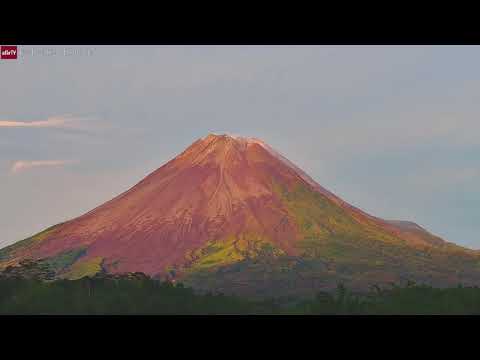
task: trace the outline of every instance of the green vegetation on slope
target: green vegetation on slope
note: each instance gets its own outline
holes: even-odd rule
[[[245,233],[237,236],[230,236],[223,240],[211,241],[201,248],[191,252],[186,255],[188,262],[185,271],[192,272],[212,269],[231,264],[248,259],[253,259],[266,256],[277,257],[284,255],[284,252],[265,239],[258,235]]]
[[[93,257],[95,258],[85,259],[86,260],[81,259],[73,264],[68,271],[60,275],[61,278],[73,280],[79,279],[88,276],[92,276],[102,271],[102,267],[103,257]]]
[[[302,252],[302,257],[313,258],[318,258],[340,264],[365,265],[372,269],[386,267],[403,268],[421,272],[434,272],[439,266],[445,271],[460,272],[466,269],[475,273],[479,271],[478,263],[480,258],[452,245],[437,249],[432,247],[416,248],[407,245],[405,241],[387,233],[372,223],[361,224],[356,221],[343,209],[333,204],[322,195],[302,185],[298,185],[292,192],[280,186],[276,185],[275,189],[286,205],[290,214],[294,218],[300,229],[303,239],[298,245]]]
[[[23,240],[17,242],[0,250],[0,269],[6,266],[2,266],[2,262],[6,263],[10,259],[15,257],[20,251],[25,252],[30,248],[39,242],[47,238],[51,233],[55,231],[57,227],[62,224],[57,224],[46,229],[30,237]]]
[[[341,239],[367,239],[379,241],[390,244],[403,244],[404,241],[380,230],[373,224],[360,224],[349,214],[345,210],[333,203],[323,195],[310,189],[302,184],[297,185],[294,189],[290,191],[278,184],[273,185],[274,190],[280,198],[297,225],[303,238],[305,245],[316,243]]]
[[[73,264],[80,258],[86,254],[86,248],[79,248],[81,249],[76,249],[64,252],[57,255],[43,260],[47,265],[51,267],[51,269],[57,273],[60,273],[69,267]]]

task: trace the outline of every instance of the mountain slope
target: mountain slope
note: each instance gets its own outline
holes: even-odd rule
[[[350,205],[319,185],[300,169],[260,140],[212,134],[195,142],[182,153],[149,175],[129,190],[106,203],[79,217],[48,229],[43,232],[0,251],[0,267],[18,264],[22,259],[46,259],[53,263],[58,277],[77,278],[101,271],[119,273],[139,271],[154,276],[180,279],[197,287],[257,295],[263,292],[285,294],[331,288],[340,280],[360,289],[376,283],[414,279],[440,285],[459,282],[476,283],[480,278],[477,252],[448,243],[414,224],[400,221],[387,221],[370,215]]]

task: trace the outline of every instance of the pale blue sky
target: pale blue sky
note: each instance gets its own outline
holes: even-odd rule
[[[211,132],[225,132],[261,138],[301,167],[321,184],[352,204],[382,218],[412,220],[444,238],[465,246],[480,249],[480,192],[476,189],[480,179],[480,47],[476,46],[185,46],[122,47],[118,46],[76,47],[81,54],[64,56],[64,47],[56,47],[53,56],[49,46],[35,48],[35,56],[27,45],[20,60],[0,61],[0,247],[17,241],[56,223],[78,216],[125,190],[178,153],[195,140]]]

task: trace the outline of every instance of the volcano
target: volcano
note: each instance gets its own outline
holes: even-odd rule
[[[0,269],[15,266],[25,259],[42,260],[49,263],[59,278],[75,279],[101,272],[112,273],[142,272],[154,277],[182,282],[199,289],[254,296],[269,296],[307,294],[334,288],[339,282],[360,291],[371,286],[406,281],[423,282],[437,286],[480,283],[480,253],[445,241],[412,222],[383,220],[352,206],[318,184],[303,171],[260,139],[211,134],[196,141],[179,155],[159,168],[127,191],[82,216],[49,228],[42,232],[0,250]]]

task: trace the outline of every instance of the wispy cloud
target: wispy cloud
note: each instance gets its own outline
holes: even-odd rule
[[[84,120],[89,119],[87,118],[76,117],[69,115],[62,116],[49,117],[45,120],[24,121],[6,120],[0,120],[0,127],[17,128],[51,128],[74,129],[80,129],[84,127],[81,123],[83,119]]]
[[[67,124],[67,120],[63,118],[48,118],[47,120],[35,121],[26,122],[20,121],[0,120],[0,127],[30,127],[34,128],[57,127],[63,127]]]
[[[10,174],[16,174],[28,170],[35,167],[58,167],[63,166],[74,163],[73,161],[63,160],[46,160],[30,161],[26,161],[23,160],[19,161],[15,161],[12,165],[10,169]]]

